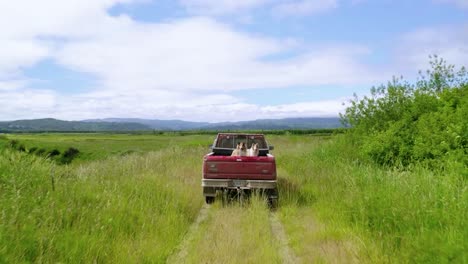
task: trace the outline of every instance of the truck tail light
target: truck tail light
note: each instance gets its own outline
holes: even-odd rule
[[[208,165],[208,170],[211,172],[216,172],[218,171],[217,166],[215,163],[210,163],[206,164]]]

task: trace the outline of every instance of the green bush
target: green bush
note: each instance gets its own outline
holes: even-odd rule
[[[25,152],[26,151],[26,147],[22,144],[18,145],[16,149],[21,152]]]
[[[48,157],[52,157],[52,158],[56,156],[60,155],[60,151],[56,149],[51,149],[53,150],[48,151],[47,155]]]
[[[468,127],[466,119],[468,115],[468,74],[464,67],[455,72],[455,66],[449,65],[443,59],[433,56],[430,64],[432,69],[420,74],[419,80],[414,84],[407,83],[401,78],[395,78],[386,85],[371,89],[371,96],[360,99],[356,96],[351,102],[351,106],[347,108],[345,114],[341,116],[344,123],[352,128],[351,132],[359,147],[361,154],[382,165],[399,166],[406,166],[416,163],[423,163],[431,167],[443,168],[448,161],[458,162],[459,166],[468,164]]]
[[[59,160],[60,163],[64,164],[68,164],[72,162],[72,161],[80,152],[78,149],[71,147],[69,148],[63,152]]]
[[[350,238],[350,228],[359,238],[359,242],[353,246],[366,245],[361,249],[363,258],[358,261],[364,263],[468,263],[468,190],[466,183],[467,177],[460,174],[460,168],[437,171],[429,169],[420,164],[413,164],[410,169],[401,170],[382,166],[357,159],[355,150],[356,146],[349,139],[349,135],[337,135],[326,141],[318,141],[315,146],[310,144],[312,139],[307,140],[301,147],[288,143],[291,150],[286,150],[278,143],[277,162],[279,170],[280,208],[286,227],[292,234],[288,234],[292,241],[296,241],[297,237],[304,237],[298,232],[306,232],[306,226],[313,225],[312,231],[316,237],[322,228],[318,223],[303,220],[300,225],[288,223],[289,219],[304,219],[301,213],[311,212],[329,226],[336,225],[337,233],[328,240],[321,236],[325,241],[336,241],[342,237]],[[298,215],[290,214],[294,207],[301,208]],[[308,249],[303,240],[299,242],[298,248]]]
[[[10,140],[9,143],[9,147],[15,149],[18,147],[19,143],[19,141],[17,140]]]
[[[37,156],[44,156],[46,153],[47,152],[46,149],[42,148],[40,148],[36,150],[35,153]]]
[[[36,152],[38,149],[37,147],[31,147],[30,149],[29,147],[28,153],[32,154]]]

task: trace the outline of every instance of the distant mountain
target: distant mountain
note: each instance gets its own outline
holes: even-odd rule
[[[127,123],[137,123],[142,124],[148,126],[152,129],[159,130],[187,130],[198,129],[205,126],[211,124],[207,122],[193,122],[178,120],[166,120],[150,119],[128,118],[106,118],[104,119],[100,119],[84,120],[84,122],[104,122]]]
[[[342,125],[339,118],[320,118],[297,118],[275,119],[266,119],[250,121],[213,123],[201,122],[192,122],[177,120],[159,120],[127,118],[109,118],[103,119],[85,120],[85,122],[131,122],[143,124],[149,126],[153,129],[160,130],[231,130],[262,129],[266,130],[271,129],[311,129],[334,128],[342,127]]]
[[[275,129],[316,129],[333,128],[337,128],[342,127],[342,125],[339,118],[288,118],[284,119],[265,119],[252,121],[232,122],[213,124],[203,127],[206,129],[227,130],[231,130],[256,129],[262,130]]]
[[[110,131],[124,131],[170,130],[174,131],[189,130],[267,130],[292,129],[314,129],[337,128],[342,127],[339,118],[297,118],[275,119],[265,119],[252,121],[230,122],[213,123],[201,122],[192,122],[177,120],[157,120],[130,118],[112,118],[76,121],[66,121],[49,118],[44,119],[22,120],[0,122],[0,132],[23,132],[46,131],[57,132],[61,131],[72,132],[82,132],[93,131],[97,132]]]
[[[65,131],[70,132],[97,131],[95,132],[104,131],[133,131],[150,130],[150,127],[140,123],[118,122],[93,122],[71,121],[66,121],[49,118],[44,119],[22,120],[0,122],[0,131],[18,132],[49,131]]]

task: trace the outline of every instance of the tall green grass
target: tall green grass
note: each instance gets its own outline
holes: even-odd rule
[[[113,157],[102,161],[89,163],[75,168],[56,166],[47,160],[22,153],[5,150],[0,153],[0,262],[12,263],[31,262],[75,262],[140,263],[144,262],[161,263],[172,253],[195,217],[202,203],[202,197],[199,185],[200,179],[200,158],[206,150],[202,148],[192,148],[171,147],[167,149],[142,155],[130,155],[123,157]]]
[[[69,166],[59,166],[48,160],[21,152],[6,149],[0,151],[0,263],[43,262],[97,262],[126,263],[165,262],[168,256],[174,253],[203,203],[200,184],[201,161],[213,136],[161,136],[145,135],[136,146],[150,145],[140,153],[121,155],[117,152],[131,145],[131,137],[124,135],[98,135],[94,146],[87,141],[93,134],[81,138],[76,135],[65,135],[61,147],[75,140],[96,151],[96,161],[83,161]],[[305,135],[272,136],[267,138],[275,147],[274,153],[277,159],[280,193],[279,215],[295,253],[305,263],[316,262],[461,263],[468,262],[468,222],[468,199],[465,168],[447,166],[445,170],[434,171],[418,165],[404,170],[377,166],[357,157],[355,149],[345,136],[324,137]],[[278,247],[272,236],[268,219],[269,212],[264,202],[253,197],[251,204],[240,206],[235,203],[226,207],[215,204],[207,221],[202,224],[191,247],[186,261],[190,263],[203,262],[279,262]],[[24,137],[19,141],[53,144],[53,137],[37,140]],[[110,148],[100,151],[101,144]]]
[[[303,151],[303,146],[297,146],[296,153],[287,152],[278,159],[284,179],[280,187],[283,219],[289,231],[294,231],[290,223],[288,208],[312,207],[317,217],[328,224],[353,235],[361,251],[360,256],[367,255],[370,262],[437,263],[459,262],[468,262],[468,222],[468,196],[466,178],[463,171],[457,169],[441,171],[433,171],[417,165],[405,170],[380,167],[357,159],[353,145],[346,141],[346,137],[335,137],[328,142],[314,142],[308,151]],[[299,250],[304,246],[298,245]]]

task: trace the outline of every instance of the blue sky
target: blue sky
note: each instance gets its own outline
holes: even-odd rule
[[[429,54],[438,54],[457,66],[468,66],[468,0],[389,1],[351,0],[174,0],[50,0],[38,1],[20,0],[0,2],[0,40],[4,43],[0,55],[0,120],[51,117],[69,120],[114,117],[129,117],[216,122],[273,118],[320,116],[337,116],[344,108],[343,104],[355,93],[365,95],[373,85],[380,85],[398,74],[414,81],[418,70],[427,68]]]

